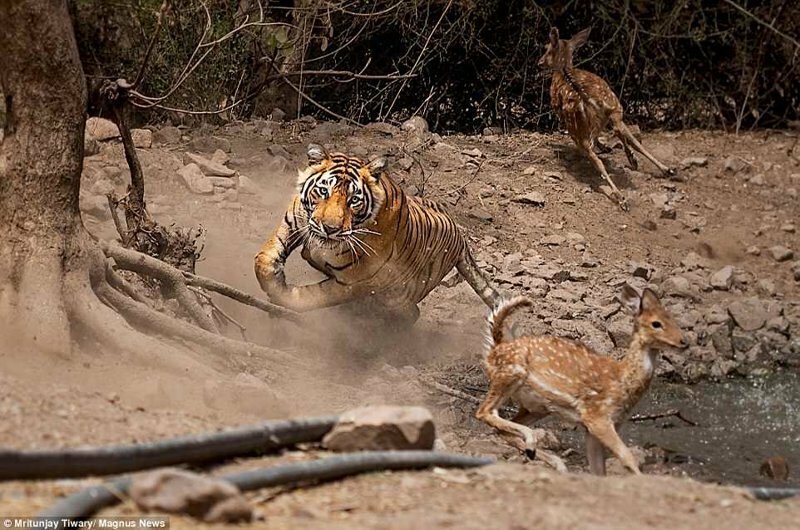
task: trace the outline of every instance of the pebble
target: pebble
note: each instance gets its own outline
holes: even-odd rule
[[[734,270],[733,266],[728,265],[713,273],[711,276],[709,281],[712,288],[726,291],[730,289],[733,283],[733,276]]]
[[[770,247],[769,251],[774,260],[780,262],[787,261],[793,258],[794,254],[792,250],[786,247],[781,245]]]

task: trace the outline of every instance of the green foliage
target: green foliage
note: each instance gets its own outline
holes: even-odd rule
[[[212,52],[165,104],[192,109],[214,109],[235,95],[263,89],[267,97],[286,87],[278,78],[264,85],[270,63],[286,70],[342,70],[378,74],[414,74],[413,79],[345,79],[334,76],[293,78],[307,95],[332,111],[358,121],[400,120],[419,112],[439,131],[475,131],[490,126],[548,129],[555,125],[548,97],[549,79],[536,65],[551,26],[557,26],[565,38],[591,25],[590,42],[579,50],[574,64],[603,76],[620,96],[630,120],[645,126],[676,127],[776,127],[800,119],[800,3],[783,0],[654,0],[533,1],[527,0],[286,0],[264,3],[268,19],[293,24],[293,28],[263,27],[242,32]],[[161,0],[108,2],[101,0],[71,0],[85,70],[90,77],[133,78],[152,34]],[[199,0],[173,0],[141,92],[156,97],[172,87],[196,47],[207,21]],[[255,0],[207,0],[213,37],[223,36],[241,22],[244,12],[254,13]],[[254,109],[251,104],[238,110],[241,117]],[[305,110],[330,117],[314,105]]]

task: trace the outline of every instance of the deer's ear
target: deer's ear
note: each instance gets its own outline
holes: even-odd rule
[[[319,164],[325,160],[329,158],[329,156],[324,147],[318,144],[309,144],[307,151],[307,155],[310,165],[314,165]]]
[[[660,306],[660,302],[657,296],[653,291],[649,289],[645,289],[641,296],[641,307],[643,311],[649,310],[653,310]]]
[[[555,47],[558,43],[559,39],[559,32],[557,28],[556,27],[552,27],[550,31],[549,37],[551,45]]]
[[[617,297],[621,304],[626,307],[629,312],[634,315],[638,315],[641,311],[642,307],[642,298],[629,284],[625,284],[622,289],[621,293]]]
[[[588,41],[589,34],[591,29],[591,27],[582,30],[574,35],[570,40],[570,44],[573,51],[577,49]]]

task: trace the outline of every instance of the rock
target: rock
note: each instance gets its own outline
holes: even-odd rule
[[[783,456],[774,456],[765,460],[761,465],[759,469],[759,474],[766,477],[777,480],[784,481],[788,479],[790,471],[787,461]]]
[[[580,301],[582,297],[581,297],[580,293],[575,292],[571,290],[560,288],[556,288],[549,291],[545,297],[549,300],[555,300],[563,302],[570,304]]]
[[[218,149],[214,151],[211,157],[211,161],[212,161],[218,164],[224,165],[228,163],[230,159],[229,155],[225,151]]]
[[[180,143],[181,141],[181,132],[176,126],[164,126],[157,130],[153,134],[152,141],[159,145],[166,145]]]
[[[406,156],[397,161],[397,166],[401,169],[405,171],[409,171],[413,167],[414,163],[414,159]]]
[[[105,197],[110,193],[115,192],[115,187],[112,182],[105,178],[101,178],[94,182],[91,186],[90,190],[92,194],[100,196]]]
[[[375,132],[388,137],[393,136],[397,132],[397,128],[393,125],[383,122],[371,122],[365,126],[365,129]]]
[[[738,157],[732,156],[726,158],[724,162],[724,166],[725,170],[730,172],[737,173],[746,170],[750,167],[745,161]]]
[[[560,172],[556,171],[548,170],[550,171],[545,171],[541,174],[546,178],[549,178],[555,180],[562,180],[563,176]]]
[[[145,129],[132,129],[131,133],[134,145],[137,148],[151,148],[153,141],[153,134],[151,130]]]
[[[705,167],[708,163],[708,159],[705,157],[690,157],[682,160],[680,164],[683,169],[687,169],[694,166],[699,167]]]
[[[489,222],[493,221],[493,215],[485,209],[477,207],[479,208],[474,208],[470,209],[467,215],[468,217],[476,219],[485,222]]]
[[[757,246],[748,246],[746,250],[746,254],[756,256],[760,255],[761,251],[759,247]]]
[[[714,347],[718,354],[726,358],[732,358],[734,350],[731,339],[731,334],[729,326],[726,324],[717,324],[708,326],[707,333]]]
[[[800,261],[799,261],[792,263],[792,268],[793,276],[795,281],[800,281]]]
[[[224,177],[207,177],[208,180],[217,188],[229,189],[237,187],[237,179]]]
[[[662,287],[664,294],[680,297],[687,297],[692,298],[694,295],[690,282],[683,276],[673,276],[666,278],[662,284]]]
[[[768,279],[760,279],[756,284],[756,289],[759,294],[765,296],[770,297],[776,294],[776,287],[774,282]]]
[[[700,269],[708,267],[708,260],[695,252],[689,252],[686,257],[683,258],[680,263],[684,267],[688,270]]]
[[[712,288],[726,291],[730,289],[733,283],[733,277],[734,269],[732,266],[728,265],[717,271],[712,274],[709,281]]]
[[[235,499],[240,517],[244,511],[243,506],[248,504],[238,489],[230,483],[187,471],[175,469],[164,469],[134,476],[128,494],[138,508],[144,511],[155,511],[174,514],[185,514],[201,520],[211,521],[205,518],[212,516],[220,517],[220,513],[227,509],[218,505],[224,503],[232,503]],[[252,518],[252,510],[246,520]]]
[[[79,202],[81,211],[96,218],[101,221],[111,219],[111,216],[107,198],[102,195],[96,195],[89,193],[81,193]]]
[[[789,223],[781,225],[780,229],[785,232],[789,233],[793,233],[792,234],[796,232],[796,227],[794,224]]]
[[[558,246],[562,245],[567,241],[566,237],[556,234],[551,235],[543,237],[539,242],[540,245],[547,246]]]
[[[372,406],[353,409],[343,413],[335,426],[323,439],[323,446],[334,451],[389,450],[432,449],[435,438],[435,429],[431,413],[423,407]]]
[[[660,218],[665,219],[673,220],[677,218],[677,213],[675,209],[672,205],[666,204],[661,208],[659,215]]]
[[[223,165],[193,153],[186,152],[184,156],[184,162],[188,164],[193,163],[197,165],[206,176],[232,177],[236,174],[235,170],[228,168]]]
[[[86,132],[93,138],[99,141],[105,141],[118,138],[120,137],[120,133],[116,124],[109,120],[97,117],[89,117],[86,122]]]
[[[737,327],[731,331],[730,339],[732,348],[736,352],[741,353],[750,351],[755,346],[758,344],[758,340],[752,333],[745,331]]]
[[[100,152],[100,145],[98,141],[94,138],[86,130],[84,137],[84,156],[87,157],[95,155]]]
[[[250,195],[257,194],[259,190],[255,183],[250,178],[243,175],[238,175],[238,189],[241,194],[246,194]]]
[[[632,276],[641,278],[647,280],[649,280],[653,274],[654,268],[652,265],[644,263],[631,262],[629,266],[629,271]]]
[[[780,262],[787,261],[793,258],[794,254],[792,250],[786,247],[779,245],[769,248],[769,251],[774,260]]]
[[[191,140],[188,146],[191,151],[206,153],[213,153],[218,149],[227,153],[231,151],[231,146],[230,141],[224,138],[220,138],[215,136],[201,136]]]
[[[751,298],[736,300],[728,306],[728,311],[731,317],[740,328],[746,331],[754,331],[763,327],[770,315],[768,308],[764,302],[760,299],[751,297]]]
[[[755,185],[759,186],[764,185],[765,182],[762,174],[756,174],[750,178],[748,182],[753,185]]]
[[[539,192],[530,192],[525,194],[516,196],[510,200],[516,203],[541,207],[545,206],[545,199],[543,195]]]
[[[484,156],[482,152],[477,148],[473,148],[471,149],[467,149],[461,150],[461,154],[474,158],[481,158]]]
[[[191,192],[198,194],[209,194],[214,192],[214,185],[203,173],[198,165],[193,163],[190,163],[179,170],[178,175],[182,178],[184,183]]]
[[[232,189],[227,189],[223,194],[223,199],[230,202],[234,202],[238,200],[238,192],[236,189],[230,188]]]
[[[421,139],[429,136],[430,132],[428,123],[422,116],[413,116],[401,124],[401,130],[410,132],[412,133]]]
[[[203,518],[203,521],[207,523],[221,523],[225,524],[248,523],[252,521],[254,516],[253,508],[247,500],[242,496],[230,498],[217,503],[209,510]]]
[[[535,174],[537,172],[537,168],[534,164],[530,166],[526,167],[522,172],[523,175],[527,176]]]
[[[273,121],[277,122],[281,122],[285,120],[286,116],[286,112],[279,108],[274,108],[270,116],[272,120]]]

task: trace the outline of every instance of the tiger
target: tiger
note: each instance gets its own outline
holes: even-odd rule
[[[406,194],[388,175],[386,158],[380,157],[369,162],[341,153],[328,153],[321,145],[311,144],[307,150],[309,166],[299,173],[298,189],[278,226],[255,257],[255,274],[261,288],[274,303],[301,313],[344,304],[394,323],[412,325],[419,317],[418,305],[454,267],[484,302],[491,308],[499,296],[477,265],[468,247],[466,239],[452,217],[437,202]],[[284,271],[286,260],[302,244],[302,259],[327,277],[321,281],[307,286],[287,285]]]

